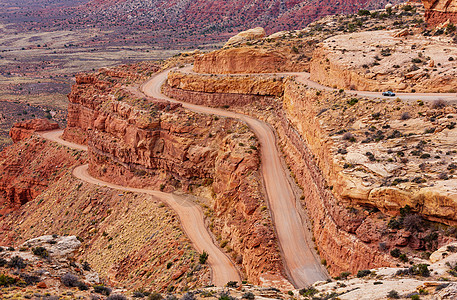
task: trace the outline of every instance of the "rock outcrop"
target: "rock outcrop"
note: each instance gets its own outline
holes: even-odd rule
[[[282,273],[282,265],[275,237],[268,212],[261,208],[265,206],[259,170],[258,146],[255,137],[243,123],[224,118],[215,118],[185,110],[180,105],[148,98],[140,98],[123,87],[103,70],[98,74],[78,77],[69,97],[70,103],[67,132],[73,132],[65,137],[84,136],[89,148],[89,171],[93,176],[122,185],[153,188],[171,192],[179,190],[209,197],[200,199],[206,208],[209,226],[220,243],[239,265],[250,282],[258,283],[262,274],[267,270],[278,274]]]
[[[46,141],[37,136],[34,136],[14,144],[4,149],[0,154],[0,171],[2,174],[2,179],[0,183],[0,214],[3,215],[7,213],[18,209],[23,205],[32,200],[46,190],[49,185],[57,180],[65,173],[66,169],[84,162],[85,154],[75,151],[67,151],[67,149],[60,147],[54,147],[51,142]]]
[[[435,26],[443,23],[449,21],[454,24],[457,23],[457,2],[452,0],[451,1],[435,0],[422,0],[425,10],[425,19],[428,25]]]
[[[14,124],[10,131],[10,137],[12,138],[13,142],[17,142],[24,139],[29,138],[34,132],[41,131],[45,131],[58,129],[59,125],[55,122],[51,121],[47,119],[34,119],[20,122]]]
[[[457,48],[444,41],[424,39],[420,34],[412,34],[407,37],[393,37],[403,32],[398,31],[377,31],[363,32],[340,35],[324,40],[314,52],[310,66],[311,80],[315,81],[330,87],[353,90],[380,91],[389,90],[407,92],[430,92],[451,93],[455,92],[457,70],[455,69],[456,63],[454,56],[457,52]]]
[[[170,72],[167,81],[168,85],[173,88],[198,92],[224,94],[239,94],[263,96],[281,96],[284,92],[284,82],[285,76],[262,76],[228,75],[217,75],[207,74],[209,75],[183,72],[176,71],[178,72]]]
[[[267,35],[266,34],[265,30],[261,27],[258,27],[243,31],[234,36],[229,39],[225,45],[225,47],[234,45],[265,37]]]

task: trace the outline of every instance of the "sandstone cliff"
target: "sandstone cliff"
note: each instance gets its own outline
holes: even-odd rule
[[[33,119],[27,121],[15,123],[11,129],[9,134],[13,141],[13,142],[17,142],[23,139],[30,137],[34,132],[41,131],[54,130],[59,128],[59,126],[56,122],[52,122],[46,119]]]
[[[425,8],[425,19],[428,24],[433,26],[449,21],[454,24],[457,23],[457,3],[454,1],[430,0],[421,0]]]
[[[324,85],[336,88],[371,91],[380,91],[389,90],[407,92],[432,92],[451,93],[455,92],[456,78],[457,72],[455,68],[456,64],[454,57],[457,53],[457,47],[450,45],[448,41],[427,38],[412,30],[407,32],[407,38],[398,36],[400,31],[374,31],[354,33],[335,36],[324,40],[314,52],[310,67],[311,79]]]
[[[200,200],[207,210],[208,223],[221,247],[225,249],[244,272],[249,282],[258,283],[261,275],[266,270],[280,274],[282,265],[268,211],[263,210],[264,204],[261,180],[259,174],[259,162],[256,138],[246,126],[233,120],[197,114],[183,109],[179,105],[152,99],[140,98],[103,70],[98,74],[77,77],[77,83],[69,96],[70,105],[66,138],[76,137],[77,141],[86,140],[89,147],[90,172],[94,176],[123,185],[146,187],[168,191],[180,190],[202,196]]]

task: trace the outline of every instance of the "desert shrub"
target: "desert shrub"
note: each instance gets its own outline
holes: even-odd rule
[[[176,295],[170,294],[166,296],[166,300],[177,300],[179,299],[175,296]]]
[[[347,132],[343,134],[342,139],[345,140],[352,142],[355,142],[356,140],[356,139],[352,133],[348,132]]]
[[[393,229],[400,229],[402,224],[401,223],[400,221],[395,218],[391,218],[391,219],[388,224],[388,228]]]
[[[224,291],[220,293],[219,296],[218,300],[234,300],[237,299],[231,296],[230,295],[228,291]]]
[[[25,268],[26,264],[22,258],[18,256],[13,256],[8,263],[8,267],[12,268],[21,269]]]
[[[312,296],[316,294],[317,292],[318,294],[318,290],[311,286],[311,287],[301,289],[300,291],[299,289],[299,293],[303,296]]]
[[[254,300],[255,299],[255,295],[251,292],[248,292],[242,295],[242,299]]]
[[[125,295],[117,294],[113,294],[115,295],[111,295],[106,298],[106,300],[127,300],[127,297],[123,296]]]
[[[24,273],[22,273],[18,276],[24,281],[26,285],[33,285],[39,282],[40,280],[41,279],[37,276],[31,275]]]
[[[415,295],[411,295],[411,299],[414,300],[419,300],[420,298],[420,296],[416,294]]]
[[[407,262],[408,260],[408,259],[407,255],[403,253],[404,254],[401,254],[398,258],[403,262]]]
[[[46,248],[39,246],[41,247],[36,247],[32,249],[33,254],[40,257],[45,258],[49,257],[49,254],[47,250],[46,249]]]
[[[414,214],[409,214],[405,216],[403,220],[403,227],[410,231],[415,231],[419,230],[422,226],[422,219],[420,215]]]
[[[0,267],[5,267],[3,266],[7,265],[7,261],[3,258],[0,258]]]
[[[209,255],[206,251],[202,251],[204,252],[200,254],[199,259],[200,264],[205,264],[209,256]]]
[[[406,112],[402,113],[402,114],[400,118],[402,120],[407,120],[411,118],[411,116],[409,112]]]
[[[195,297],[193,293],[189,292],[186,293],[186,295],[185,293],[181,299],[182,300],[195,300]]]
[[[344,280],[348,278],[348,275],[349,277],[351,273],[349,272],[341,272],[339,277],[342,279],[344,279]]]
[[[354,104],[358,103],[358,99],[356,98],[352,98],[346,102],[349,104],[347,105],[351,106],[356,105]]]
[[[236,288],[238,285],[239,284],[235,281],[229,281],[226,285],[227,287]]]
[[[9,276],[4,274],[0,274],[0,286],[4,286],[5,287],[9,286],[14,285],[18,282],[18,279],[14,277]]]
[[[427,264],[419,264],[414,266],[410,268],[412,268],[412,271],[414,275],[419,275],[425,277],[431,276],[430,275],[430,271]]]
[[[397,258],[402,254],[400,249],[396,248],[394,250],[393,248],[390,252],[390,255],[393,257]]]
[[[436,99],[438,100],[433,101],[431,107],[434,109],[440,109],[446,107],[447,104],[446,101],[445,101],[441,99]]]
[[[387,297],[393,299],[399,299],[400,297],[397,291],[393,290],[392,290],[388,292]]]
[[[82,266],[83,270],[88,271],[92,270],[91,269],[91,268],[88,262],[87,261],[83,261],[85,262],[82,262]]]
[[[68,287],[77,287],[79,282],[79,281],[78,277],[70,273],[67,273],[61,277],[61,283]]]
[[[148,300],[162,300],[163,298],[163,297],[160,293],[154,292],[152,293],[148,296]],[[168,300],[168,297],[167,298]]]
[[[94,287],[93,285],[94,292],[97,293],[108,296],[110,295],[112,290],[110,288],[103,285],[95,285]]]
[[[359,270],[357,274],[357,277],[360,278],[367,276],[371,274],[371,271],[369,270]]]

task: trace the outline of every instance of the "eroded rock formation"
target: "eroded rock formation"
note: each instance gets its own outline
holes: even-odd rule
[[[449,0],[450,1],[438,0],[421,0],[425,8],[425,20],[429,25],[433,26],[449,21],[454,24],[457,23],[457,1]]]
[[[14,124],[10,131],[10,137],[12,138],[13,142],[17,142],[24,139],[29,138],[34,132],[41,131],[54,130],[59,128],[59,126],[56,122],[50,121],[47,119],[34,119],[26,121],[20,122]]]
[[[208,224],[216,236],[216,239],[242,269],[250,282],[258,283],[260,275],[267,271],[280,274],[282,267],[278,248],[268,212],[264,208],[262,187],[259,171],[259,159],[256,138],[244,124],[228,119],[193,113],[184,109],[180,105],[158,100],[137,97],[114,80],[107,80],[108,73],[103,70],[98,74],[77,77],[77,83],[69,96],[70,102],[68,121],[65,138],[74,138],[78,141],[86,140],[89,147],[90,172],[93,176],[122,185],[160,189],[166,191],[182,190],[209,197],[209,201],[202,198],[207,209]]]

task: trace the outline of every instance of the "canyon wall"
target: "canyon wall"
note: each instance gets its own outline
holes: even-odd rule
[[[278,52],[274,51],[268,51],[261,49],[237,48],[230,49],[225,49],[214,51],[209,53],[196,56],[193,70],[198,73],[217,74],[253,73],[271,73],[280,71],[286,62],[286,58]]]
[[[428,25],[435,26],[445,22],[449,20],[452,23],[457,24],[457,1],[429,0],[422,0],[425,10],[425,19]]]
[[[224,75],[186,73],[177,71],[169,73],[167,82],[170,87],[175,88],[194,91],[198,92],[213,93],[243,94],[263,96],[281,96],[284,92],[284,84],[285,76],[272,76]]]
[[[307,70],[309,64],[308,60],[298,59],[299,53],[291,53],[290,48],[283,48],[273,47],[276,49],[261,49],[250,47],[233,48],[217,50],[212,52],[195,56],[194,66],[193,70],[197,73],[210,74],[234,74],[257,73],[294,72]]]
[[[243,271],[250,283],[258,283],[262,274],[268,271],[280,275],[282,271],[282,263],[268,212],[261,207],[265,207],[261,178],[259,171],[259,158],[256,138],[244,124],[233,120],[194,113],[184,109],[178,104],[146,98],[140,98],[115,82],[106,81],[107,74],[103,70],[101,74],[79,77],[69,96],[70,104],[68,119],[67,137],[85,135],[89,149],[89,172],[96,177],[123,185],[152,188],[170,192],[178,190],[207,197],[198,199],[206,210],[207,222],[220,246],[229,254]]]

